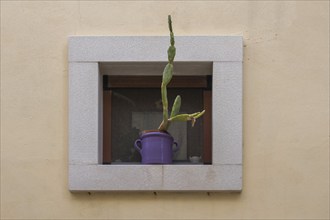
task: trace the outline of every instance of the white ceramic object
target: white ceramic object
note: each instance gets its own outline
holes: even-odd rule
[[[190,156],[189,159],[191,163],[199,163],[201,160],[201,156]]]

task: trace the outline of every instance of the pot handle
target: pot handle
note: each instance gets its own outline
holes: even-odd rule
[[[141,153],[141,149],[142,150],[140,146],[141,146],[141,139],[137,139],[134,144],[135,149],[137,149],[139,153]]]
[[[179,146],[177,142],[174,141],[173,144],[175,145],[175,149],[174,147],[173,152],[177,152],[179,150]]]

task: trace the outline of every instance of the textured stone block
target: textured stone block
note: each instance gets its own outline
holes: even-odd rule
[[[162,166],[152,165],[82,165],[71,165],[69,169],[69,190],[72,191],[135,191],[142,190],[140,191],[161,190],[162,188]]]
[[[117,37],[91,37],[73,36],[69,38],[69,62],[108,62],[121,61],[125,62],[132,61],[142,62],[145,61],[149,62],[154,61],[167,61],[167,56],[166,52],[169,44],[169,37],[159,36],[141,37],[137,36]],[[177,54],[175,60],[178,61],[242,61],[242,36],[203,36],[199,37],[177,36],[176,39]]]
[[[242,164],[242,146],[243,142],[242,123],[242,82],[242,62],[214,62],[213,65],[213,107],[213,136],[212,134],[214,144],[213,149],[213,164]]]
[[[242,188],[242,165],[220,165],[216,166],[206,165],[114,165],[110,166],[106,165],[71,165],[69,169],[69,190],[72,191],[224,191],[240,191]]]
[[[69,66],[69,164],[98,164],[99,134],[100,130],[99,125],[100,122],[99,117],[99,84],[98,63],[70,63]]]
[[[223,190],[232,191],[240,191],[242,188],[242,165],[182,165],[178,166],[172,165],[164,165],[164,178],[163,189],[170,191],[219,191]]]

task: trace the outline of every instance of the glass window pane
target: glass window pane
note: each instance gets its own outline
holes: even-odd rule
[[[139,137],[139,133],[144,130],[150,130],[157,129],[162,120],[162,105],[160,91],[159,89],[112,89],[112,122],[111,126],[112,136],[112,162],[139,162],[141,159],[139,154],[134,148],[134,141]],[[174,155],[174,162],[187,162],[190,156],[201,156],[203,147],[203,117],[198,119],[193,129],[190,122],[176,122],[171,124],[169,131],[180,146],[180,150]],[[203,110],[203,89],[168,89],[169,110],[170,109],[176,96],[180,94],[182,99],[182,104],[180,113],[191,113]]]

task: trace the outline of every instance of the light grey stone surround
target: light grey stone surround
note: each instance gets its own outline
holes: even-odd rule
[[[76,191],[216,191],[242,191],[242,185],[242,79],[243,41],[241,36],[222,36],[176,37],[176,43],[177,51],[176,62],[212,62],[213,88],[212,104],[213,108],[212,117],[213,122],[212,135],[212,165],[101,165],[102,151],[102,77],[98,64],[105,62],[109,65],[113,62],[167,62],[167,56],[166,52],[169,44],[169,37],[111,37],[75,36],[69,38],[69,191]]]

